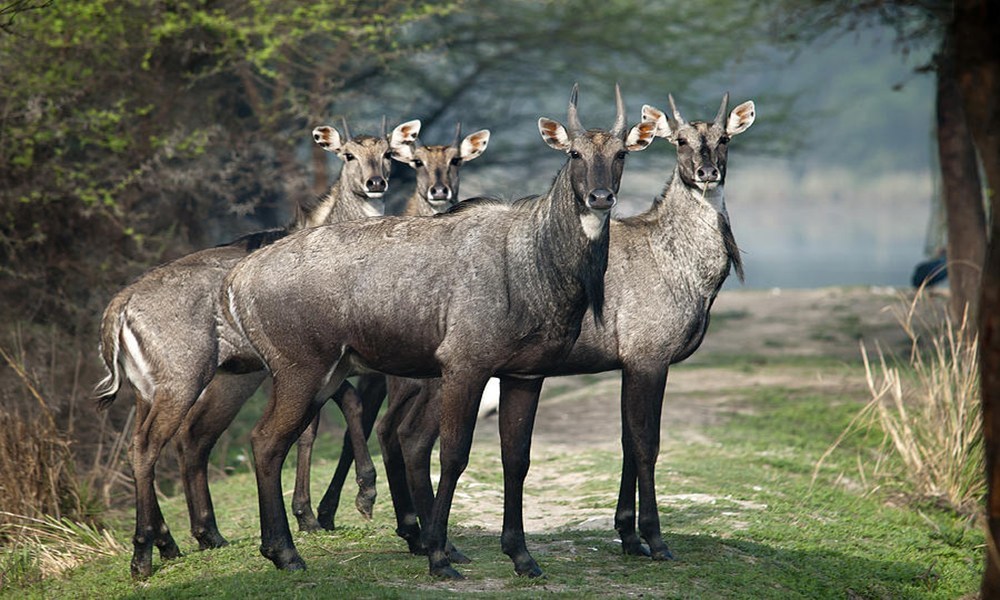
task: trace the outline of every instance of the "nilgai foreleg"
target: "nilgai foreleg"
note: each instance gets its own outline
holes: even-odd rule
[[[281,570],[303,570],[305,566],[293,543],[282,496],[281,481],[281,469],[291,445],[311,423],[318,411],[346,376],[347,361],[341,360],[331,374],[327,365],[300,362],[274,369],[272,394],[263,414],[251,433],[251,442],[254,454],[260,512],[261,534],[260,552]],[[323,386],[324,378],[329,383]]]
[[[504,514],[501,541],[502,550],[513,561],[517,574],[532,577],[542,576],[542,571],[527,549],[525,540],[523,518],[523,494],[524,482],[530,463],[531,438],[540,394],[544,379],[524,379],[500,377],[499,427],[504,479]]]
[[[398,431],[400,424],[407,413],[411,397],[420,392],[420,387],[412,384],[412,380],[402,378],[388,377],[388,407],[378,424],[377,430],[393,507],[397,523],[396,534],[406,541],[410,554],[426,555],[426,549],[421,538],[421,530],[417,513],[407,481],[408,474]]]
[[[430,463],[434,445],[438,438],[440,418],[440,405],[441,383],[439,379],[413,380],[403,380],[408,383],[409,389],[405,392],[406,400],[405,415],[395,430],[405,463],[405,478],[412,501],[421,524],[426,530],[433,507],[434,492],[430,474]],[[466,564],[472,561],[448,541],[446,545],[446,551],[452,563]],[[420,554],[427,553],[425,548]]]
[[[458,479],[467,466],[475,427],[479,403],[489,376],[489,372],[473,371],[460,371],[444,368],[442,375],[440,434],[440,458],[441,466],[440,479],[425,537],[428,553],[430,575],[439,577],[459,579],[463,576],[452,567],[447,552],[447,530],[451,507]]]
[[[636,549],[634,522],[635,510],[635,493],[626,493],[626,473],[630,458],[635,475],[633,481],[638,483],[639,501],[638,525],[640,534],[648,545],[649,553],[654,560],[671,560],[673,556],[662,538],[655,492],[655,466],[659,451],[660,431],[663,397],[667,374],[666,365],[658,365],[645,368],[625,367],[623,371],[622,393],[623,453],[624,457],[622,487],[615,519],[625,552],[631,554],[644,554]],[[630,486],[634,490],[635,482]]]
[[[349,430],[344,437],[341,454],[331,480],[318,506],[317,515],[320,526],[328,530],[335,530],[335,519],[342,491],[352,464],[355,459],[354,440]],[[359,378],[356,390],[362,406],[362,420],[366,443],[370,436],[380,409],[386,395],[386,377],[382,375],[364,375]],[[370,508],[367,517],[371,517]]]
[[[221,547],[228,543],[219,531],[208,484],[208,463],[211,451],[224,430],[230,425],[238,412],[267,375],[265,371],[240,374],[226,372],[220,369],[184,418],[176,437],[181,460],[182,479],[188,508],[192,534],[202,550]]]

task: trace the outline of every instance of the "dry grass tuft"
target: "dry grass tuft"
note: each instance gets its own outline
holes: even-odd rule
[[[862,478],[871,487],[890,480],[905,481],[917,498],[934,500],[970,517],[980,514],[985,491],[983,446],[978,367],[978,342],[974,326],[966,317],[956,327],[945,306],[923,311],[924,294],[919,292],[911,302],[902,304],[893,311],[911,342],[911,351],[906,359],[886,355],[876,344],[877,360],[871,361],[863,343],[861,347],[871,399],[816,465],[817,473],[821,463],[852,431],[879,428],[885,435],[880,454],[869,474],[859,459]]]
[[[0,355],[22,380],[25,386],[38,401],[40,408],[35,415],[27,417],[17,413],[0,412],[0,503],[6,510],[0,514],[0,526],[6,523],[5,514],[11,513],[33,517],[51,515],[59,518],[66,516],[79,519],[85,515],[84,498],[74,471],[74,461],[69,438],[57,425],[51,411],[23,369],[1,346]],[[0,533],[0,542],[5,537]]]
[[[108,531],[89,524],[75,522],[66,518],[58,518],[48,515],[36,518],[0,511],[3,523],[0,527],[0,536],[11,541],[0,554],[0,589],[9,585],[22,585],[41,579],[58,575],[70,569],[100,557],[118,554],[126,550]]]

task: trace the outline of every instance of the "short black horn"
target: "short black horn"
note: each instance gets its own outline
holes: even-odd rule
[[[342,123],[344,131],[345,137],[348,140],[352,139],[353,137],[350,132],[346,118],[347,117],[342,117]]]
[[[722,126],[726,114],[729,98],[729,94],[730,93],[726,92],[723,97],[719,110],[714,120],[714,124],[717,125]]]
[[[567,124],[569,129],[569,133],[574,136],[584,131],[578,116],[577,108],[578,92],[578,83],[575,83],[573,87],[569,104],[568,109]]]
[[[668,94],[668,99],[673,119],[678,126],[684,124],[685,122],[675,104],[672,94]]]
[[[387,119],[386,115],[382,115],[381,128],[381,137],[385,138],[387,135]]]
[[[452,146],[459,147],[461,141],[462,135],[462,126],[460,121],[458,121],[456,127],[455,137]]]
[[[610,133],[614,136],[618,137],[624,135],[626,124],[626,117],[624,104],[620,90],[620,86],[617,82],[615,87],[616,105],[616,118]]]

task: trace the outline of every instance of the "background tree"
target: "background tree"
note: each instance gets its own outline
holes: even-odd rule
[[[843,35],[874,24],[885,24],[895,30],[897,50],[905,56],[918,47],[936,47],[932,61],[917,70],[935,75],[936,89],[936,134],[947,235],[947,267],[951,293],[951,311],[956,322],[961,322],[967,306],[972,320],[976,314],[986,241],[986,222],[978,164],[956,81],[955,32],[950,26],[954,8],[951,0],[867,0],[860,2],[845,0],[817,0],[807,3],[788,3],[786,12],[775,23],[779,32],[778,37],[794,45],[824,35]]]

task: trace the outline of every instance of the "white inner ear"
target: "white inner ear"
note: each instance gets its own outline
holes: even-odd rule
[[[567,150],[570,146],[570,140],[568,134],[562,124],[553,120],[544,118],[540,118],[538,122],[538,126],[542,137],[546,144],[555,149],[560,150]]]
[[[315,142],[325,150],[331,152],[336,152],[340,150],[342,142],[338,131],[332,127],[328,126],[321,126],[314,129],[312,133]]]
[[[665,114],[661,110],[649,105],[644,105],[642,109],[642,118],[644,122],[655,122],[656,126],[654,132],[654,136],[658,137],[669,138],[672,134],[670,127]]]
[[[390,137],[390,146],[393,148],[398,145],[414,142],[419,134],[421,123],[419,120],[411,120],[396,127],[393,131]]]
[[[392,158],[398,161],[408,164],[412,166],[414,155],[414,150],[411,143],[403,143],[391,147],[392,153]]]
[[[755,122],[755,106],[753,101],[747,101],[734,108],[730,114],[727,122],[726,133],[731,136],[741,133],[750,127]]]
[[[625,141],[626,148],[630,151],[641,151],[648,147],[654,138],[654,133],[656,128],[652,123],[644,122],[633,127],[630,131]]]
[[[480,130],[466,137],[462,142],[460,146],[460,156],[463,161],[469,161],[481,155],[485,150],[488,144],[490,134],[489,130]]]

